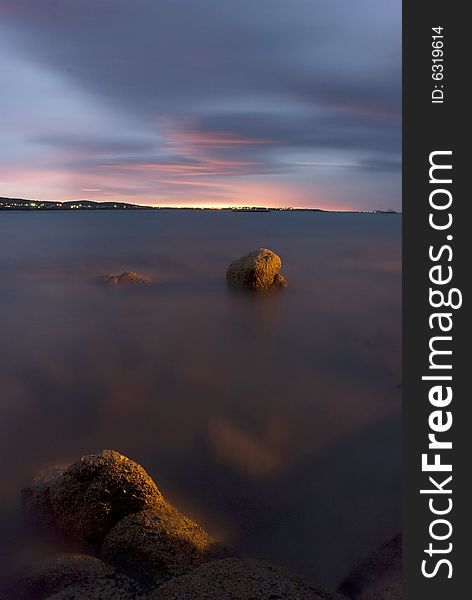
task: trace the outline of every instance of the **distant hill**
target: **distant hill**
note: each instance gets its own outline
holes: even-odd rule
[[[40,209],[53,210],[68,210],[72,209],[87,210],[112,210],[135,209],[151,209],[151,207],[119,202],[98,202],[89,200],[67,201],[62,202],[54,201],[29,200],[25,199],[0,197],[0,210],[36,210]]]

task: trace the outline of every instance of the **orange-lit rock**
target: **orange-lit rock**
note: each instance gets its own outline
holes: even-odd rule
[[[179,513],[175,508],[167,504],[157,509],[145,511],[128,516],[117,524],[105,539],[102,551],[103,558],[138,580],[150,584],[156,584],[186,573],[210,559],[223,557],[223,551],[212,537],[211,537],[195,522]]]
[[[105,450],[99,453],[85,456],[79,461],[69,466],[50,486],[49,497],[56,525],[63,536],[72,541],[82,542],[85,546],[98,547],[106,535],[121,519],[130,514],[162,505],[165,501],[154,482],[140,465],[113,450]]]
[[[261,248],[238,259],[230,264],[226,273],[228,284],[233,287],[242,289],[259,290],[266,290],[277,288],[287,287],[287,283],[285,279],[279,272],[282,264],[280,257],[271,250],[265,248]]]

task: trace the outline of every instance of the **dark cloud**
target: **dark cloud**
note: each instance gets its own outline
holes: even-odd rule
[[[218,0],[80,0],[0,0],[0,13],[10,34],[6,52],[56,76],[67,88],[85,94],[99,111],[117,116],[118,130],[110,133],[111,123],[77,135],[64,125],[59,132],[42,131],[33,135],[33,141],[60,150],[68,147],[90,154],[85,160],[110,163],[120,156],[135,164],[163,164],[171,154],[180,164],[216,162],[240,163],[238,170],[229,166],[228,175],[280,172],[305,161],[296,161],[299,153],[335,152],[363,170],[371,155],[383,155],[376,168],[392,171],[399,165],[401,112],[400,2],[362,0],[354,3],[347,0],[240,0],[233,2]],[[399,182],[391,188],[389,202],[399,203]],[[70,109],[70,122],[87,109]],[[217,165],[212,174],[221,175]],[[28,111],[28,101],[21,100]]]
[[[43,135],[33,136],[29,139],[32,143],[51,146],[56,148],[68,150],[69,148],[107,154],[115,152],[136,152],[140,153],[151,152],[155,149],[155,144],[141,139],[131,140],[124,137],[108,138],[98,138],[93,136],[93,134],[80,135],[62,134],[53,134],[49,135]]]

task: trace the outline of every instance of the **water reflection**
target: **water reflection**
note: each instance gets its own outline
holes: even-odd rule
[[[292,567],[321,584],[332,586],[372,549],[400,527],[400,468],[399,447],[401,282],[400,271],[400,217],[388,215],[330,215],[302,213],[241,214],[216,212],[2,214],[0,220],[0,309],[3,336],[0,347],[1,451],[7,458],[1,483],[3,520],[15,507],[20,486],[41,466],[71,461],[84,453],[108,447],[129,455],[145,466],[171,501],[207,525],[208,529],[244,551]],[[262,245],[280,253],[290,288],[285,292],[260,296],[229,293],[223,278],[227,264],[236,257]],[[138,269],[156,283],[147,290],[106,289],[95,282],[98,274]]]

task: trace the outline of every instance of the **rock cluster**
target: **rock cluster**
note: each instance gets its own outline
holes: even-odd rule
[[[51,470],[38,477],[22,494],[24,514],[37,531],[54,533],[70,550],[68,554],[61,553],[22,565],[0,592],[1,600],[249,600],[341,600],[347,596],[326,591],[265,562],[236,558],[193,521],[176,510],[163,496],[152,479],[140,465],[113,450],[105,450],[99,453],[85,456],[72,465]],[[362,568],[354,586],[348,581],[341,591],[362,593],[361,600],[380,598],[398,599],[395,595],[378,596],[364,594],[365,590],[386,590],[383,578],[379,587],[375,581],[375,573],[387,574],[389,569],[381,567],[389,557],[383,552],[380,558],[370,561],[372,567]]]
[[[140,465],[115,451],[105,450],[99,453],[84,456],[76,463],[49,471],[36,478],[30,486],[22,491],[23,513],[36,532],[48,533],[82,553],[56,556],[25,567],[7,598],[14,600],[29,600],[78,598],[123,599],[140,598],[170,578],[183,575],[208,560],[220,558],[227,552],[195,522],[180,513],[166,501],[151,478]]]
[[[269,249],[264,248],[260,248],[232,262],[227,269],[226,276],[229,285],[235,288],[266,291],[271,289],[288,287],[285,279],[279,272],[282,264],[279,256]]]

